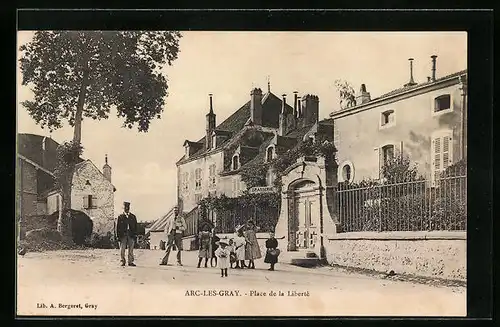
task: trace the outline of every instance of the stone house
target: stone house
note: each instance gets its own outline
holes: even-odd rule
[[[55,178],[53,173],[55,168],[58,143],[50,138],[32,134],[18,134],[18,167],[17,171],[18,189],[18,214],[25,219],[29,219],[29,216],[38,215],[50,215],[57,211],[61,214],[62,201],[60,190],[55,187]],[[89,160],[82,159],[76,166],[73,178],[73,184],[71,193],[72,209],[84,212],[93,220],[93,231],[103,235],[109,232],[114,233],[114,193],[116,189],[111,182],[111,168],[106,155],[102,172]]]
[[[443,77],[436,77],[436,57],[432,56],[432,71],[427,81],[420,83],[414,82],[412,74],[412,59],[410,59],[410,80],[403,86],[373,99],[364,84],[356,96],[356,105],[329,114],[333,120],[334,128],[334,142],[337,149],[338,171],[339,181],[355,182],[365,179],[379,179],[380,168],[387,159],[400,152],[406,155],[417,165],[419,172],[427,179],[434,181],[436,175],[454,163],[467,156],[467,115],[466,106],[467,100],[466,87],[467,71],[463,70]]]
[[[217,125],[212,95],[210,95],[210,105],[206,118],[206,126],[205,135],[197,141],[184,141],[185,155],[177,162],[178,182],[178,204],[181,212],[189,213],[196,209],[200,200],[206,197],[224,195],[230,197],[238,197],[247,187],[241,178],[240,172],[248,165],[264,163],[275,158],[284,152],[296,146],[307,138],[314,138],[319,132],[333,137],[333,127],[330,120],[319,121],[319,100],[317,96],[308,94],[299,99],[298,93],[294,92],[293,106],[288,105],[284,94],[281,99],[272,93],[268,85],[268,92],[264,94],[261,89],[255,88],[250,93],[250,99],[223,122]],[[197,226],[188,219],[188,230],[187,235],[193,235],[197,230]],[[272,171],[268,171],[266,178],[267,185],[272,185],[274,178]],[[211,220],[216,222],[217,217],[212,216]]]

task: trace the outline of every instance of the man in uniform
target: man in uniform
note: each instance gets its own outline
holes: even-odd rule
[[[124,202],[124,212],[118,216],[116,227],[117,234],[117,238],[120,242],[121,266],[125,266],[126,262],[125,253],[127,247],[128,249],[128,266],[136,266],[134,263],[134,259],[133,250],[135,245],[135,241],[137,236],[137,220],[135,215],[130,212],[130,202]]]
[[[182,243],[182,239],[183,233],[186,229],[186,223],[184,218],[178,212],[177,207],[174,211],[174,218],[167,221],[165,228],[165,232],[167,236],[167,240],[166,253],[161,262],[160,265],[167,265],[169,256],[169,255],[174,244],[177,249],[177,264],[182,267],[181,257]]]

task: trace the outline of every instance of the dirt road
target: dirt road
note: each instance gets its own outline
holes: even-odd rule
[[[277,271],[269,272],[262,259],[257,262],[255,270],[229,270],[228,278],[221,278],[218,268],[196,268],[197,252],[184,252],[183,267],[158,265],[163,252],[152,250],[136,250],[136,267],[120,267],[118,250],[86,250],[82,251],[58,251],[42,253],[30,253],[18,258],[18,296],[17,303],[19,315],[94,315],[188,316],[209,315],[221,315],[242,316],[253,315],[324,316],[466,316],[466,290],[461,287],[440,287],[387,280],[356,274],[348,274],[332,268],[303,268],[282,264],[277,265]]]

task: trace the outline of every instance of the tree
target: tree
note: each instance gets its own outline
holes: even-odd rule
[[[355,97],[355,92],[352,86],[349,82],[338,79],[338,80],[335,81],[335,86],[337,89],[339,93],[340,101],[340,107],[341,109],[345,109],[353,106],[356,104]]]
[[[58,223],[58,230],[65,236],[69,235],[71,219],[68,215],[71,204],[71,182],[75,165],[81,153],[81,124],[84,117],[96,120],[108,118],[112,107],[116,107],[118,117],[124,118],[123,127],[131,128],[136,125],[139,132],[147,132],[152,119],[161,117],[168,86],[166,78],[161,74],[161,68],[166,64],[170,65],[178,57],[180,33],[168,31],[153,32],[127,31],[37,31],[30,42],[20,47],[21,55],[20,64],[23,85],[31,85],[34,99],[22,103],[32,118],[43,128],[47,127],[51,131],[62,127],[65,121],[75,128],[73,140],[62,145],[59,150],[59,159],[57,181],[61,187],[63,203],[63,218]]]
[[[395,153],[392,157],[389,157],[385,163],[381,167],[381,174],[384,178],[387,184],[392,184],[406,182],[410,182],[414,181],[423,180],[423,176],[419,174],[416,164],[412,162],[408,155],[403,154],[399,153]]]

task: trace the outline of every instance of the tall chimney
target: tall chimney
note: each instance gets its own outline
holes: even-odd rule
[[[250,110],[251,115],[250,116],[252,122],[256,125],[262,125],[262,116],[263,112],[262,103],[262,90],[259,88],[253,88],[250,94],[251,95]]]
[[[413,62],[414,58],[409,58],[410,68],[410,78],[408,83],[403,86],[412,86],[416,84],[414,81],[413,74]]]
[[[297,113],[298,97],[298,92],[296,91],[292,92],[294,93],[294,99],[293,116],[296,117],[297,117]]]
[[[213,94],[209,94],[209,99],[210,105],[209,112],[206,116],[206,147],[208,150],[212,148],[212,134],[215,129],[216,123],[216,116],[213,110],[213,103],[212,98]]]
[[[355,96],[356,105],[364,104],[365,103],[371,101],[371,97],[369,92],[367,92],[366,86],[365,84],[361,84],[360,90],[356,97]]]
[[[108,164],[108,157],[106,153],[105,155],[105,163],[103,167],[103,174],[108,181],[111,182],[111,168]]]
[[[281,112],[279,116],[279,135],[282,136],[286,134],[287,132],[287,124],[286,105],[286,94],[283,94],[282,103],[282,107]]]
[[[286,113],[286,94],[283,94],[282,97],[283,97],[282,100],[282,108],[281,113],[284,114]]]
[[[431,80],[434,82],[436,79],[436,61],[437,55],[433,55],[431,56],[432,60],[432,75]]]

